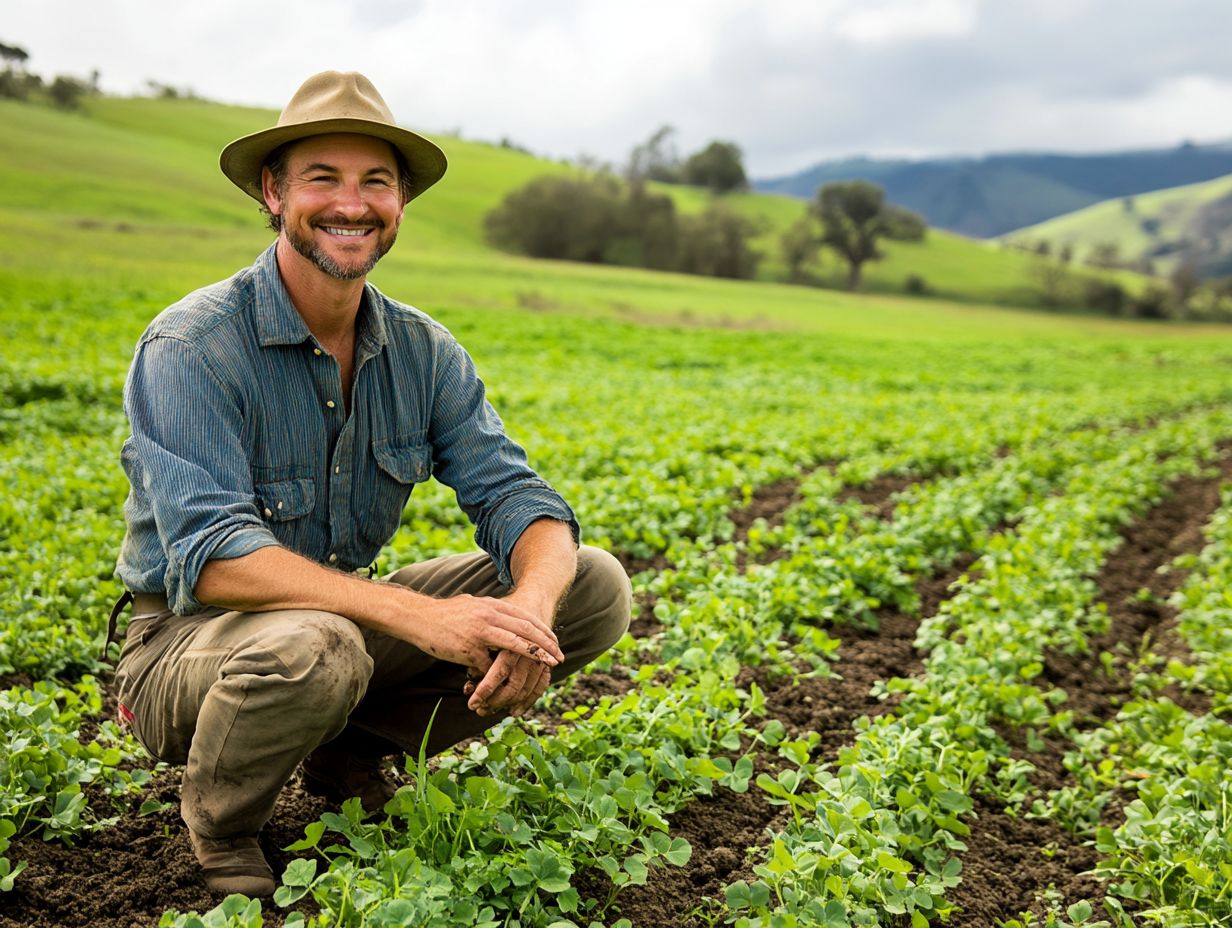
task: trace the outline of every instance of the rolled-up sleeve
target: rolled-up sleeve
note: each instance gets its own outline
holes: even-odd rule
[[[492,557],[502,583],[512,585],[510,562],[515,544],[529,525],[541,518],[557,519],[570,527],[576,545],[581,532],[574,513],[562,497],[529,466],[524,449],[508,437],[498,415],[486,398],[485,389],[468,354],[451,338],[446,341],[437,360],[429,438],[433,448],[434,473],[439,480],[454,489],[460,506],[476,527],[475,542]]]
[[[190,343],[176,337],[156,336],[140,344],[125,387],[125,409],[133,431],[124,456],[139,508],[152,518],[165,559],[164,588],[172,609],[183,615],[203,609],[193,592],[206,561],[239,557],[263,547],[279,544],[257,511],[251,475],[243,443],[242,399],[228,390]]]

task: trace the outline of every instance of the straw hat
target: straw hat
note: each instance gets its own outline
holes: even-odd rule
[[[230,143],[220,152],[221,171],[243,191],[264,205],[261,184],[261,168],[269,154],[280,145],[307,137],[329,133],[355,133],[386,140],[400,152],[410,169],[410,200],[437,182],[445,173],[447,162],[445,155],[434,143],[417,134],[397,126],[389,108],[369,79],[357,72],[324,71],[307,79],[281,113],[276,127],[245,136]]]

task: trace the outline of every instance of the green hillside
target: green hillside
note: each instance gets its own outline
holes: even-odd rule
[[[1045,239],[1055,248],[1068,244],[1074,249],[1075,259],[1084,260],[1099,246],[1114,245],[1122,261],[1150,260],[1158,273],[1170,273],[1184,260],[1192,260],[1203,273],[1211,276],[1232,274],[1232,174],[1209,181],[1171,188],[1135,196],[1107,200],[1080,210],[1018,230],[1003,237],[1005,241],[1029,245]]]
[[[1012,249],[933,230],[922,243],[887,243],[885,259],[865,266],[865,298],[836,292],[846,277],[845,265],[826,252],[816,276],[831,291],[774,283],[786,277],[778,246],[779,234],[805,210],[799,200],[776,195],[746,192],[726,199],[761,228],[756,245],[764,255],[757,286],[608,267],[586,267],[522,259],[492,249],[482,238],[483,217],[505,194],[543,172],[569,172],[574,168],[489,144],[443,138],[451,162],[447,179],[408,209],[400,244],[374,278],[409,276],[415,283],[401,293],[431,305],[533,308],[696,322],[827,327],[826,313],[834,311],[847,327],[853,310],[869,323],[883,310],[891,327],[910,319],[912,331],[929,328],[934,317],[948,333],[954,324],[983,328],[988,306],[1039,307],[1040,295],[1031,275],[1033,259]],[[273,123],[274,112],[195,100],[97,97],[78,113],[0,99],[0,220],[0,272],[120,281],[170,300],[188,288],[229,274],[270,242],[255,205],[217,170],[217,153],[229,140]],[[704,210],[709,195],[696,188],[664,187],[684,212]],[[922,280],[928,298],[904,297],[907,280]],[[1124,271],[1117,277],[1131,290],[1141,286],[1140,279]],[[960,311],[953,303],[970,305],[975,312]],[[917,318],[926,307],[934,316]]]
[[[233,267],[234,245],[247,254],[267,240],[253,203],[224,179],[217,168],[217,153],[230,139],[273,123],[272,111],[187,100],[103,98],[90,101],[82,114],[0,100],[0,118],[8,129],[0,142],[0,214],[6,218],[50,223],[66,248],[77,231],[88,232],[93,243],[102,229],[158,238],[138,250],[147,255],[170,245],[169,234],[192,240],[173,248],[175,262],[215,264],[209,256],[222,247],[229,257],[216,263],[219,269]],[[403,235],[418,256],[485,257],[487,264],[515,260],[493,251],[482,239],[482,218],[506,193],[543,172],[570,172],[571,167],[495,146],[443,138],[451,163],[448,179],[408,209]],[[867,266],[865,287],[874,293],[902,293],[908,276],[921,277],[929,294],[957,301],[1031,306],[1037,303],[1024,256],[933,230],[923,244],[888,245],[886,260]],[[778,245],[779,234],[804,211],[801,202],[788,197],[753,193],[731,196],[728,202],[760,224],[757,246],[765,256],[759,276],[766,281],[785,277]],[[701,211],[708,195],[699,189],[666,187],[683,211]],[[846,272],[838,260],[827,254],[818,275],[827,286],[840,287]],[[21,262],[24,249],[15,241],[6,261]]]

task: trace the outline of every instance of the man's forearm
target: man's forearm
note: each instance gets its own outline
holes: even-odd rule
[[[282,547],[268,546],[238,558],[209,560],[201,571],[193,594],[203,603],[228,609],[250,612],[289,609],[314,609],[346,616],[362,626],[388,632],[396,610],[390,598],[393,587],[370,582],[355,575],[329,569]],[[395,590],[410,597],[426,600],[430,598],[400,587]]]
[[[555,519],[543,518],[534,522],[525,529],[514,546],[510,561],[510,572],[514,582],[513,596],[549,621],[575,578],[577,567],[577,549],[569,526]]]
[[[493,651],[507,650],[555,667],[564,657],[550,628],[551,615],[538,612],[538,597],[549,595],[557,583],[554,570],[526,568],[537,598],[505,600],[464,594],[439,600],[397,584],[374,582],[326,568],[283,548],[270,546],[233,559],[211,559],[200,573],[194,592],[199,602],[248,613],[293,609],[319,610],[343,616],[359,625],[411,643],[432,656],[487,672]],[[526,564],[536,564],[540,555],[532,552]],[[558,547],[545,540],[547,551]]]

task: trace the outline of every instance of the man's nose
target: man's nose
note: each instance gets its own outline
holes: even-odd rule
[[[367,211],[367,205],[364,199],[361,185],[357,183],[343,184],[339,193],[338,208],[343,214],[352,219],[360,219]]]

